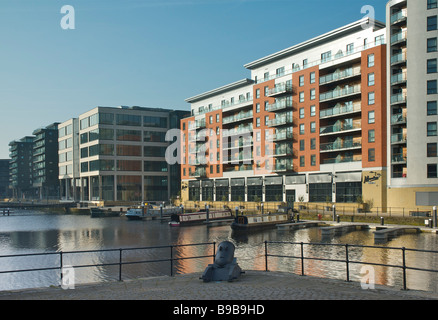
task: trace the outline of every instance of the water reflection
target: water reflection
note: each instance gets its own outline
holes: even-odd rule
[[[10,217],[0,217],[0,255],[42,252],[55,253],[70,251],[160,246],[190,244],[194,243],[232,241],[236,246],[235,256],[243,270],[265,270],[265,260],[264,241],[278,241],[331,244],[347,244],[375,245],[372,231],[355,231],[323,239],[319,228],[285,231],[270,230],[246,234],[232,232],[229,226],[212,227],[197,226],[174,228],[158,221],[129,221],[121,217],[100,219],[93,219],[87,216],[51,215],[39,213],[22,212]],[[138,260],[155,262],[125,265],[121,268],[123,279],[162,275],[169,275],[171,271],[170,262],[157,260],[170,259],[170,248],[155,248],[146,250],[135,250],[123,251],[122,259],[126,262]],[[350,280],[360,281],[362,261],[380,264],[402,265],[402,250],[387,250],[376,248],[361,248],[349,247],[350,271]],[[208,264],[213,262],[213,248],[210,244],[203,246],[180,246],[173,249],[172,255],[175,259],[199,256],[210,256],[205,258],[174,260],[172,268],[172,273],[202,272]],[[58,285],[60,278],[59,270],[10,274],[0,274],[0,290],[53,285]],[[59,266],[60,260],[59,254],[48,256],[5,258],[0,259],[0,271]],[[118,250],[103,252],[63,254],[63,265],[82,265],[112,263],[118,264],[120,251]],[[304,261],[304,270],[307,275],[346,279],[346,263],[312,260]],[[385,247],[402,247],[435,250],[438,243],[437,236],[432,234],[409,234],[393,239],[381,245]],[[87,268],[75,268],[76,283],[118,280],[120,268],[116,265]],[[326,258],[344,260],[346,255],[345,246],[305,245],[303,249],[305,256],[311,258]],[[408,288],[414,289],[438,291],[436,274],[428,272],[407,271]],[[389,268],[374,266],[377,284],[383,284],[402,287],[402,270],[398,268]],[[407,266],[434,269],[438,269],[438,255],[432,255],[419,252],[406,252]],[[268,261],[269,270],[275,270],[301,273],[301,259],[279,258],[270,257]],[[270,254],[299,257],[301,253],[300,245],[282,244],[270,244],[268,248]]]

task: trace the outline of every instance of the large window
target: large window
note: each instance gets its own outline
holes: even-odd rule
[[[436,178],[438,177],[437,172],[437,164],[428,164],[427,167],[427,178]]]
[[[283,186],[281,185],[266,185],[265,188],[265,199],[267,202],[270,201],[282,201],[283,199]]]
[[[116,132],[116,139],[119,141],[141,141],[142,137],[141,131],[133,130],[128,130],[118,129]]]
[[[336,202],[341,203],[352,203],[356,202],[358,197],[363,195],[362,194],[362,183],[360,182],[340,182],[336,183]]]
[[[142,176],[117,176],[117,201],[141,201],[142,180]]]
[[[430,31],[437,30],[437,17],[436,15],[434,16],[427,17],[427,31]]]
[[[146,127],[154,127],[167,128],[167,118],[152,116],[144,116],[143,119],[143,126]]]
[[[117,156],[130,156],[134,157],[137,156],[137,157],[141,156],[141,146],[120,145],[119,145],[117,145]]]
[[[145,199],[149,201],[164,201],[169,199],[168,192],[168,180],[167,176],[149,176],[144,178],[144,185]]]
[[[431,38],[427,39],[427,52],[436,52],[437,50],[437,38]]]
[[[124,114],[117,114],[116,117],[116,123],[117,125],[132,126],[141,126],[141,116]]]
[[[430,80],[428,81],[427,82],[427,94],[436,94],[438,93],[437,84],[437,80]]]
[[[314,184],[309,184],[309,202],[331,202],[332,198],[332,184],[330,183],[312,183]]]
[[[163,161],[144,161],[144,171],[147,172],[168,172],[168,166],[167,162]]]
[[[437,136],[437,122],[428,122],[427,125],[427,136]]]
[[[142,163],[141,161],[131,160],[117,160],[117,170],[120,171],[142,171],[141,165],[142,167]]]
[[[427,9],[434,9],[438,7],[438,1],[436,0],[427,0]]]
[[[144,146],[144,157],[165,157],[165,153],[167,148],[165,147],[148,146]]]

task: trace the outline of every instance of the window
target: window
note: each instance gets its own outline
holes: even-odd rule
[[[430,115],[437,115],[437,101],[428,101],[427,104],[427,113],[428,117]]]
[[[437,50],[437,38],[431,38],[427,39],[427,52],[436,52]]]
[[[220,115],[218,114],[216,114],[216,123],[219,123],[220,119]]]
[[[316,148],[316,138],[312,138],[310,141],[310,148],[311,150],[315,150]]]
[[[299,85],[300,87],[304,86],[304,75],[301,75],[299,78]]]
[[[437,157],[437,143],[428,143],[427,146],[427,157]]]
[[[256,127],[260,127],[260,118],[256,118]]]
[[[427,125],[427,136],[437,136],[437,122],[428,122]]]
[[[266,86],[264,88],[264,95],[265,97],[268,96],[268,92],[269,88],[270,87]]]
[[[256,133],[256,141],[259,142],[261,141],[261,133],[262,132],[258,131]]]
[[[375,130],[373,129],[371,130],[369,130],[368,133],[368,142],[371,143],[375,142]]]
[[[370,162],[374,162],[375,160],[375,150],[374,148],[370,148],[369,150],[368,148],[368,161]]]
[[[260,98],[260,89],[256,89],[256,98]]]
[[[300,156],[300,167],[304,167],[305,165],[305,156]]]
[[[377,46],[383,44],[384,44],[384,35],[380,35],[380,36],[375,37],[375,45]]]
[[[310,108],[310,116],[312,117],[316,115],[316,106],[314,105],[313,104]]]
[[[438,1],[436,0],[428,0],[427,3],[427,9],[433,9],[438,7],[437,3]]]
[[[372,92],[368,93],[368,105],[374,105],[375,103],[375,92]]]
[[[348,55],[354,53],[354,43],[351,43],[347,45],[346,48],[346,54]]]
[[[308,63],[308,59],[304,59],[303,62],[303,69],[307,67]]]
[[[436,178],[438,177],[437,174],[437,164],[428,164],[427,167],[427,178]]]
[[[260,103],[257,103],[256,106],[256,113],[259,113],[260,111]]]
[[[427,82],[427,94],[437,94],[437,80],[430,80],[428,81]]]
[[[311,122],[310,125],[310,131],[311,133],[315,133],[316,131],[316,122]]]
[[[310,100],[315,100],[316,96],[316,91],[315,89],[311,89],[310,92]]]
[[[327,51],[329,52],[322,53],[321,56],[321,63],[323,63],[331,60],[331,51]]]
[[[284,75],[285,68],[283,67],[276,69],[276,76],[279,77],[283,75]]]
[[[311,166],[316,166],[316,155],[311,155]]]
[[[264,73],[264,81],[268,81],[269,79],[269,72],[265,72],[267,73]]]
[[[299,102],[304,102],[304,92],[300,92],[299,95]]]
[[[264,103],[264,110],[267,111],[268,109],[269,103],[270,102],[266,101]]]
[[[269,118],[269,116],[265,116],[265,126],[268,126]]]
[[[373,111],[369,111],[368,114],[368,122],[369,124],[374,123],[375,123],[375,112]]]
[[[213,122],[213,116],[209,116],[209,123],[212,124]]]
[[[304,108],[300,108],[299,111],[299,118],[302,118],[300,119],[304,118],[305,114],[305,109]]]
[[[300,140],[300,151],[304,151],[305,149],[305,140]]]
[[[124,114],[117,114],[116,117],[116,123],[117,125],[134,126],[141,126],[141,117],[139,116]]]
[[[310,75],[310,83],[312,84],[316,82],[316,77],[315,72],[311,72]]]
[[[370,54],[369,56],[368,54],[368,67],[373,67],[375,64],[375,58],[374,54]]]
[[[430,59],[428,60],[427,61],[427,72],[428,74],[433,73],[437,73],[437,59]]]
[[[437,30],[437,16],[431,16],[427,18],[427,31],[430,31]]]
[[[305,125],[304,124],[300,124],[299,129],[300,127],[299,131],[300,135],[303,135],[305,130]]]
[[[369,75],[368,73],[368,86],[374,86],[375,84],[375,77],[374,73],[370,73]]]

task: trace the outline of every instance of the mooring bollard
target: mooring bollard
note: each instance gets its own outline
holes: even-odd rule
[[[336,221],[336,209],[335,205],[332,206],[333,214],[333,221]]]
[[[433,227],[436,228],[438,227],[438,217],[437,208],[435,205],[433,208]]]
[[[340,223],[340,217],[338,214],[336,217],[337,221],[337,223]]]
[[[384,223],[384,217],[379,218],[381,219],[381,224],[383,227]]]

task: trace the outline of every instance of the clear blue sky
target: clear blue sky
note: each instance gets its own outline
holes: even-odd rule
[[[311,38],[362,18],[361,9],[364,5],[374,6],[377,20],[384,21],[386,1],[382,0],[135,0],[0,0],[0,158],[9,158],[8,142],[32,134],[33,130],[57,122],[62,122],[98,106],[132,105],[181,109],[190,109],[184,99],[250,76],[244,64]],[[75,10],[75,30],[63,30],[59,24],[64,15],[60,12],[63,5],[72,5]]]

